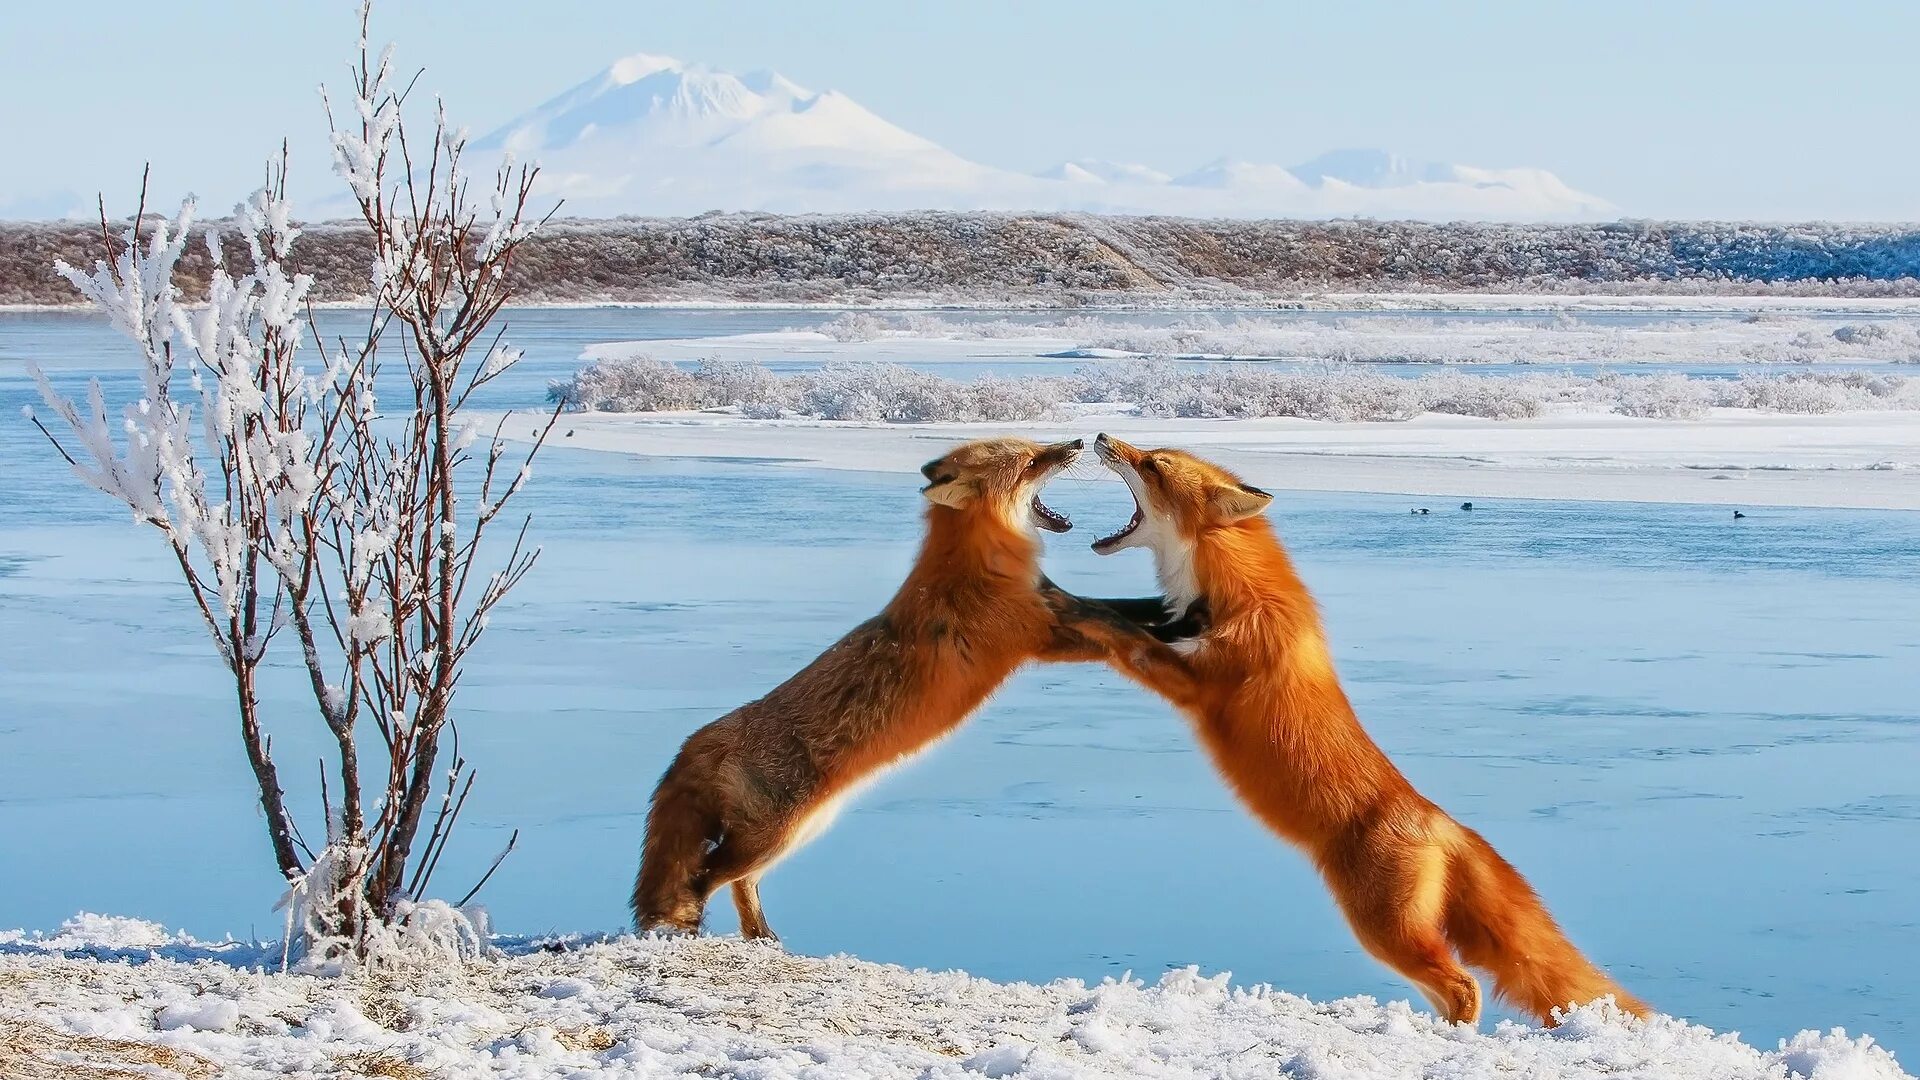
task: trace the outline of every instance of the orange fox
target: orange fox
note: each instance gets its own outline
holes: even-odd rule
[[[1081,453],[1081,439],[1047,446],[1012,438],[969,443],[924,466],[927,536],[907,580],[880,614],[860,625],[784,684],[692,734],[662,778],[654,795],[631,907],[638,926],[698,930],[710,894],[730,883],[745,936],[773,938],[759,903],[757,881],[778,859],[824,830],[839,803],[866,779],[953,730],[1026,660],[1106,660],[1139,680],[1179,689],[1184,661],[1165,644],[1109,607],[1066,594],[1041,575],[1038,528],[1066,532],[1071,524],[1038,500],[1039,489]],[[1137,601],[1130,608],[1158,614],[1160,602]]]
[[[1500,997],[1552,1025],[1553,1010],[1612,996],[1619,1007],[1642,1017],[1650,1011],[1583,956],[1559,929],[1528,882],[1481,837],[1417,792],[1361,727],[1339,683],[1314,602],[1263,514],[1272,496],[1181,450],[1141,450],[1102,434],[1095,453],[1127,483],[1137,506],[1122,530],[1093,544],[1101,555],[1136,546],[1150,548],[1171,609],[1205,609],[1211,626],[1186,649],[1191,668],[1164,691],[1191,717],[1210,756],[1241,800],[1274,831],[1311,856],[1363,947],[1415,984],[1449,1021],[1477,1022],[1481,1009],[1481,987],[1458,961],[1487,970]]]

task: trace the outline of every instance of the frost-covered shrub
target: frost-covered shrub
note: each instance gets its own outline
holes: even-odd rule
[[[1877,407],[1871,394],[1862,388],[1850,386],[1836,380],[1786,375],[1746,376],[1726,383],[1722,393],[1722,402],[1729,407],[1788,413],[1821,414]]]
[[[1614,400],[1611,408],[1614,413],[1633,417],[1655,419],[1690,419],[1704,416],[1713,402],[1712,390],[1702,382],[1672,373],[1652,376],[1634,376],[1619,378],[1613,382]]]
[[[806,415],[830,420],[916,422],[958,419],[951,381],[896,364],[828,364],[819,371],[802,377],[798,409]]]
[[[1163,396],[1188,377],[1188,370],[1161,359],[1116,362],[1084,367],[1075,375],[1078,391],[1075,399],[1088,403],[1139,402]]]
[[[1270,385],[1260,405],[1265,415],[1341,421],[1394,421],[1408,419],[1423,411],[1423,389],[1416,381],[1370,372],[1346,368],[1320,373],[1274,373],[1266,380]]]
[[[690,377],[698,389],[697,398],[702,408],[738,406],[745,415],[757,418],[773,418],[798,404],[798,388],[792,380],[784,379],[757,363],[706,359],[699,362]]]
[[[1426,396],[1425,411],[1494,419],[1519,419],[1537,417],[1543,409],[1543,395],[1537,384],[1517,378],[1492,378],[1468,376],[1455,372],[1445,372],[1419,379]]]
[[[1771,315],[1749,318],[1671,320],[1623,325],[1574,319],[1446,318],[1383,315],[1331,320],[1299,316],[1187,317],[1159,326],[1132,325],[1115,319],[1080,316],[1049,322],[951,320],[929,313],[884,318],[862,313],[838,317],[820,329],[844,340],[871,340],[883,337],[960,340],[1043,337],[1070,340],[1076,348],[1117,351],[1146,357],[1319,359],[1339,363],[1541,364],[1567,362],[1733,362],[1910,361],[1920,356],[1920,327],[1907,321],[1846,325],[1836,330],[1828,321],[1801,316]]]
[[[1023,378],[1009,378],[987,375],[967,385],[969,419],[978,422],[1005,421],[1029,421],[1047,419],[1057,414],[1061,402],[1071,396],[1071,384],[1062,380],[1035,377]]]
[[[1866,323],[1868,324],[1845,324],[1835,329],[1831,334],[1834,339],[1845,344],[1867,345],[1884,340],[1891,336],[1891,331],[1882,324]]]
[[[645,357],[633,357],[591,363],[558,392],[559,399],[573,406],[593,411],[620,412],[647,412],[681,410],[701,407],[702,389],[692,373],[668,363]],[[550,398],[556,391],[550,387]]]
[[[891,328],[884,318],[868,312],[851,311],[843,313],[817,327],[818,331],[837,341],[848,343],[875,340],[887,334]]]
[[[1726,380],[1694,379],[1675,374],[1648,375],[1605,373],[1596,376],[1544,373],[1477,375],[1450,369],[1405,378],[1362,365],[1338,365],[1315,369],[1289,364],[1182,365],[1155,360],[1090,364],[1069,376],[985,376],[965,382],[894,364],[841,362],[813,371],[780,376],[757,364],[704,361],[690,370],[645,359],[595,363],[554,390],[575,406],[625,412],[730,407],[751,418],[803,417],[860,422],[1019,422],[1054,418],[1067,402],[1132,407],[1140,416],[1207,419],[1297,418],[1333,421],[1396,422],[1431,412],[1503,420],[1538,417],[1553,405],[1653,419],[1694,419],[1716,406],[1783,412],[1827,412],[1870,409],[1920,409],[1920,379],[1880,373],[1799,371]]]
[[[463,406],[522,356],[488,327],[513,296],[507,274],[543,217],[528,210],[534,175],[503,165],[490,181],[462,171],[459,135],[441,111],[410,145],[434,147],[436,167],[423,173],[407,167],[406,79],[395,80],[390,51],[366,48],[369,13],[363,4],[349,100],[329,113],[336,172],[358,208],[370,248],[356,264],[371,304],[370,335],[355,342],[321,333],[311,313],[313,277],[290,270],[308,259],[285,195],[286,157],[269,166],[267,184],[237,208],[231,261],[221,239],[199,232],[208,252],[203,303],[190,307],[180,274],[196,210],[190,197],[173,221],[131,222],[118,239],[105,235],[88,271],[58,261],[54,268],[129,341],[140,360],[141,394],[113,424],[98,381],[81,407],[33,369],[54,426],[27,415],[81,480],[128,507],[135,522],[161,533],[181,572],[187,596],[233,683],[238,728],[274,858],[288,886],[289,947],[317,960],[368,961],[383,950],[471,957],[484,945],[485,927],[426,895],[474,779],[460,753],[439,754],[467,698],[455,692],[494,609],[531,569],[537,555],[517,540],[503,558],[486,552],[490,526],[525,485],[558,412],[535,428],[531,449],[511,454],[497,434],[486,442]],[[302,837],[272,752],[274,735],[318,720],[321,804]],[[314,701],[304,709],[261,690],[275,638],[295,654]],[[397,337],[408,340],[405,377],[391,383],[383,374]]]

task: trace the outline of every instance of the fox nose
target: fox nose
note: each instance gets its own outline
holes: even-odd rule
[[[1077,451],[1084,448],[1084,440],[1080,438],[1076,438],[1067,445],[1072,449]]]

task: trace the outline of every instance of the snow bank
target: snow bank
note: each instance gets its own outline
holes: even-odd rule
[[[571,414],[560,422],[561,446],[571,449],[715,460],[736,459],[765,467],[827,468],[914,474],[925,461],[962,440],[1012,432],[1043,441],[1086,436],[1105,430],[1141,446],[1182,446],[1219,461],[1269,490],[1375,492],[1459,499],[1500,498],[1920,510],[1920,411],[1885,411],[1803,416],[1717,408],[1696,419],[1664,420],[1554,408],[1535,418],[1500,420],[1430,413],[1400,423],[1348,422],[1281,418],[1238,420],[1150,417],[1111,407],[1074,406],[1060,418],[1014,424],[852,422],[796,419],[752,420],[734,411]],[[507,426],[508,439],[545,421],[545,414],[523,413]],[[1106,470],[1088,465],[1063,479],[1118,483]],[[474,418],[490,430],[498,415]]]
[[[1542,320],[1372,316],[1343,319],[1190,316],[1163,326],[1126,325],[1085,315],[1045,322],[951,320],[919,313],[891,317],[855,311],[818,325],[817,332],[837,342],[1067,340],[1073,343],[1053,355],[1080,357],[1110,355],[1186,358],[1318,359],[1360,363],[1707,363],[1920,362],[1920,323],[1891,319],[1845,322],[1781,315],[1751,315],[1743,319],[1679,320],[1630,325],[1551,316]]]
[[[112,963],[93,958],[78,924],[52,938],[10,934],[0,956],[0,1074],[62,1076],[115,1067],[152,1075],[244,1077],[312,1072],[389,1075],[603,1076],[882,1077],[1401,1077],[1660,1078],[1664,1080],[1911,1080],[1872,1038],[1807,1031],[1767,1051],[1674,1018],[1632,1022],[1602,1004],[1581,1009],[1551,1032],[1506,1022],[1478,1031],[1450,1027],[1404,1003],[1357,997],[1321,1004],[1265,986],[1241,987],[1190,968],[1145,981],[997,983],[956,972],[911,971],[842,957],[812,958],[730,938],[510,940],[490,958],[439,971],[323,978],[244,966],[225,944],[196,949],[175,936],[166,954]]]

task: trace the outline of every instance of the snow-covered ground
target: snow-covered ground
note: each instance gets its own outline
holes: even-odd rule
[[[1673,313],[1692,312],[1726,314],[1780,313],[1809,313],[1912,314],[1920,311],[1920,297],[1826,297],[1811,295],[1735,295],[1609,292],[1598,284],[1592,288],[1550,293],[1465,291],[1355,292],[1327,291],[1305,298],[1307,307],[1351,311],[1421,311],[1500,312]]]
[[[140,921],[83,916],[48,938],[0,933],[0,1075],[24,1077],[140,1076],[159,1077],[318,1075],[553,1077],[951,1078],[984,1077],[1076,1078],[1405,1077],[1645,1078],[1651,1080],[1910,1080],[1892,1055],[1868,1038],[1807,1031],[1766,1049],[1667,1017],[1640,1024],[1593,1005],[1552,1031],[1505,1023],[1475,1031],[1451,1027],[1402,1003],[1355,997],[1323,1003],[1185,967],[1146,981],[1014,983],[868,963],[848,957],[812,958],[737,939],[513,939],[496,958],[467,964],[331,978],[279,973],[270,947],[201,943]]]
[[[1719,410],[1702,420],[1657,420],[1568,412],[1524,421],[1429,415],[1401,423],[1337,422],[1284,419],[1240,420],[1152,419],[1095,410],[1068,421],[1020,424],[871,424],[825,421],[756,421],[725,413],[579,414],[564,418],[568,445],[622,453],[786,462],[802,466],[911,473],[954,441],[1014,428],[1036,439],[1072,438],[1106,431],[1144,446],[1179,446],[1203,453],[1272,489],[1392,493],[1431,498],[1506,498],[1872,508],[1920,510],[1920,412],[1888,412],[1809,416]]]
[[[1044,321],[956,321],[933,315],[886,316],[849,312],[809,328],[701,339],[602,343],[586,349],[583,359],[603,360],[643,354],[665,359],[704,357],[757,360],[807,356],[827,360],[982,357],[1073,358],[1140,357],[1329,360],[1354,363],[1486,364],[1684,364],[1920,363],[1920,323],[1910,318],[1865,318],[1849,321],[1784,314],[1725,318],[1595,322],[1568,317],[1533,319],[1394,316],[1378,314],[1340,319],[1305,316],[1192,316],[1153,326],[1129,325],[1087,315]]]

